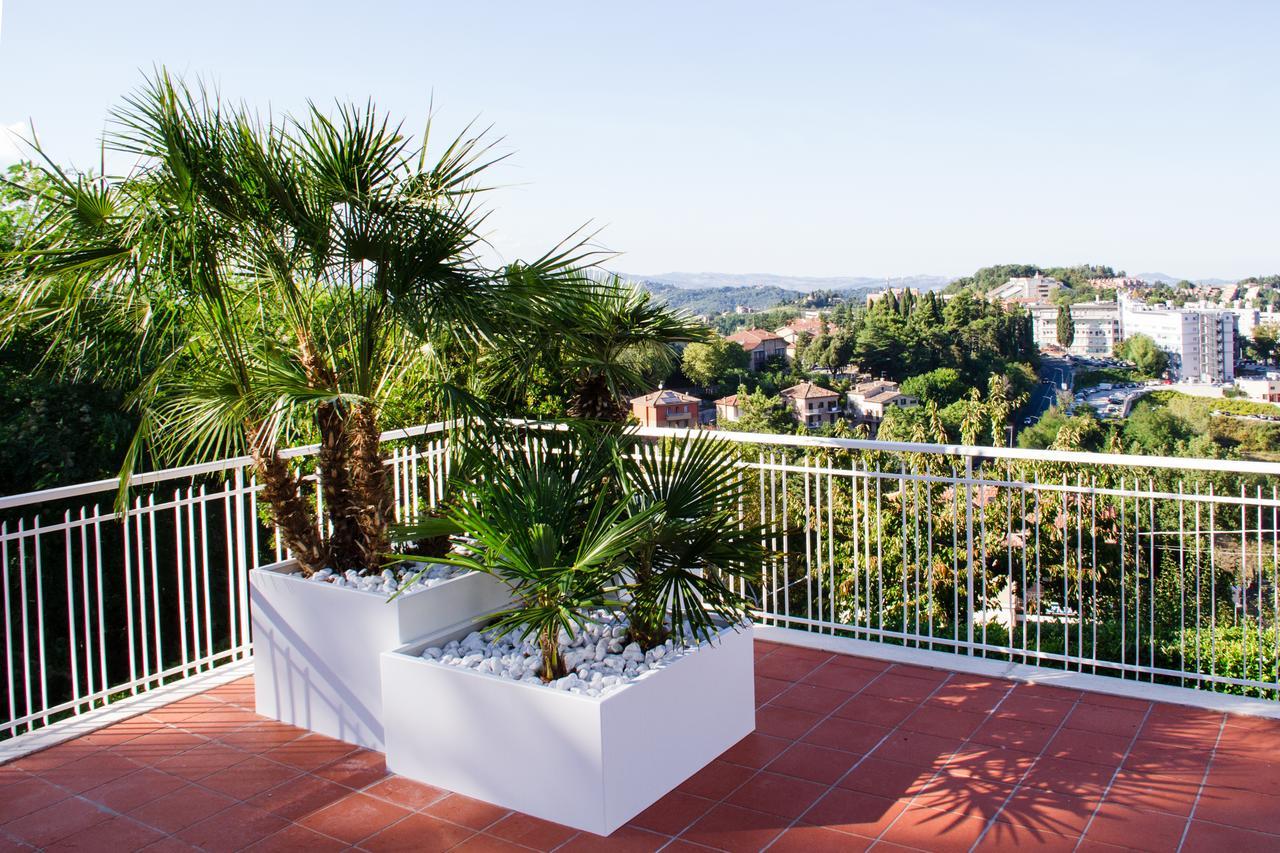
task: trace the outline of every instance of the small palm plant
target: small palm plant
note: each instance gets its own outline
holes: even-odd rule
[[[758,571],[763,551],[758,528],[745,523],[739,511],[740,486],[727,447],[709,440],[687,439],[668,448],[646,447],[618,428],[577,424],[561,431],[533,431],[492,440],[482,458],[478,453],[456,483],[454,507],[445,518],[424,521],[406,535],[420,535],[448,530],[463,537],[465,548],[438,561],[496,575],[511,588],[517,604],[496,616],[495,632],[534,639],[542,654],[541,678],[547,682],[567,674],[560,652],[562,635],[575,635],[600,607],[622,611],[630,625],[631,639],[648,649],[670,639],[678,643],[711,639],[719,621],[741,623],[750,604],[741,591],[751,568]]]

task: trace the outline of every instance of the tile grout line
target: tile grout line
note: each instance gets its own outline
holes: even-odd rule
[[[1208,781],[1226,725],[1228,717],[1224,714],[1220,721],[1214,744],[1211,750],[1209,759],[1207,763],[1186,821],[1177,849],[1178,853],[1183,850],[1198,806]]]
[[[1074,848],[1077,851],[1084,840],[1098,813],[1106,802],[1117,778],[1124,766],[1156,706],[1155,703],[1149,703],[1148,707],[1124,754],[1121,759],[1119,764],[1113,772],[1096,805],[1081,831]]]
[[[1009,794],[986,822],[981,833],[970,848],[971,853],[978,848],[1008,804],[1022,787],[1022,783],[1045,755],[1047,749],[1062,731],[1066,729],[1066,723],[1082,702],[1085,695],[1082,691],[1073,702],[1053,732],[1045,743],[1035,755],[1031,763],[1014,784]],[[999,706],[991,711],[993,717]],[[1083,838],[1083,829],[1079,835]]]
[[[898,722],[878,741],[859,757],[857,761],[834,781],[828,785],[826,792],[807,808],[786,827],[763,849],[767,849],[775,843],[785,833],[799,824],[804,817],[823,799],[845,779],[862,765],[865,760],[869,757],[901,728],[902,721]],[[904,720],[911,716],[922,707],[924,702],[931,698],[943,687],[953,680],[955,673],[945,671],[945,677],[922,699],[914,703],[914,710],[906,716]],[[862,688],[859,693],[884,674],[899,666],[896,662],[884,670]],[[877,837],[868,847],[873,846],[878,841]],[[834,714],[834,710],[830,713]]]

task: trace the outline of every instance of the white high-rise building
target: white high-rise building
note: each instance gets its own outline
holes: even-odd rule
[[[1234,381],[1236,317],[1233,313],[1223,310],[1159,308],[1122,296],[1120,300],[1120,320],[1122,341],[1141,334],[1152,338],[1158,347],[1168,353],[1170,360],[1170,373],[1177,380],[1194,382],[1223,383]]]
[[[1120,340],[1119,306],[1114,302],[1087,302],[1070,305],[1074,333],[1072,344],[1066,349],[1072,356],[1111,356]],[[1049,304],[1037,304],[1029,307],[1029,312],[1032,318],[1033,341],[1040,347],[1058,345],[1057,323],[1060,306]]]

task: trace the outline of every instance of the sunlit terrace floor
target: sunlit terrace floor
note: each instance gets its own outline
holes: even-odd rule
[[[1176,706],[970,676],[757,641],[758,730],[609,839],[588,835],[387,774],[381,755],[257,717],[248,678],[215,688],[0,767],[0,849],[87,849],[433,850],[720,850],[1007,849],[1038,846],[1066,850],[1280,850],[1280,721],[1230,716]]]

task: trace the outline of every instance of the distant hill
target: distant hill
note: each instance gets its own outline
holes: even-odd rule
[[[708,272],[695,273],[672,272],[646,275],[618,273],[625,278],[666,285],[680,289],[771,288],[803,293],[821,290],[879,289],[886,285],[886,279],[877,277],[813,277],[766,274],[732,274]],[[914,275],[889,279],[888,283],[894,287],[909,287],[919,290],[931,290],[943,288],[952,278],[944,276],[926,275]]]
[[[769,286],[686,288],[646,279],[632,277],[631,279],[671,307],[697,315],[713,315],[733,311],[739,304],[756,311],[768,309],[793,299],[797,296],[797,291]]]
[[[1173,285],[1185,279],[1181,277],[1173,276],[1157,272],[1137,273],[1131,276],[1154,284],[1162,284]],[[1190,279],[1198,284],[1216,286],[1235,284],[1237,280],[1216,278]]]

